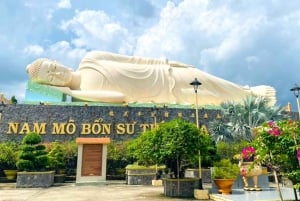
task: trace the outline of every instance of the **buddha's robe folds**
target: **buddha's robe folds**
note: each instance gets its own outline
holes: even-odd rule
[[[125,56],[106,52],[94,51],[87,54],[82,60],[77,71],[81,76],[80,90],[84,91],[87,90],[121,92],[124,96],[124,102],[143,102],[164,103],[191,104],[195,104],[195,92],[193,86],[189,85],[196,77],[203,84],[199,86],[198,93],[198,104],[218,105],[222,102],[231,101],[240,101],[248,95],[253,94],[268,97],[272,105],[276,101],[274,88],[269,86],[244,87],[204,72],[194,67],[182,63],[160,59],[152,59],[148,58]]]

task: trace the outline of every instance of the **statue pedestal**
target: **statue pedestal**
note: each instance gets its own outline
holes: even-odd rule
[[[267,169],[266,167],[262,167],[262,174],[258,176],[258,186],[261,188],[269,188],[269,179]],[[244,187],[243,176],[242,178],[241,174],[235,182],[232,188],[235,189],[243,189]],[[248,177],[248,180],[249,186],[253,186],[254,184],[252,178],[253,177]]]

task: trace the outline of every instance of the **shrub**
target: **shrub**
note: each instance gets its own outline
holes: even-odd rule
[[[40,171],[45,170],[48,163],[48,158],[45,145],[40,144],[41,142],[41,136],[36,133],[33,132],[26,134],[22,141],[21,151],[19,157],[19,159],[16,164],[18,170],[23,171]]]
[[[243,149],[244,148],[250,143],[246,141],[232,142],[232,143],[220,141],[220,142],[217,143],[217,152],[218,156],[222,159],[235,159],[236,161],[234,162],[238,162],[238,160],[236,158],[238,153],[239,155]]]
[[[49,160],[49,168],[57,171],[61,169],[65,169],[66,167],[66,158],[64,153],[65,151],[63,146],[60,142],[56,141],[51,144],[50,150],[48,154]]]
[[[63,143],[65,159],[66,163],[66,171],[67,175],[74,175],[76,174],[77,162],[77,145],[75,141],[76,140],[71,140],[73,141],[67,141]]]
[[[13,142],[3,142],[5,143],[0,143],[0,163],[1,169],[16,169],[17,153],[18,147],[17,143]]]
[[[107,154],[107,179],[125,179],[125,169],[127,165],[133,163],[132,155],[128,152],[127,148],[129,141],[117,142],[113,141],[108,145]]]
[[[213,179],[236,179],[238,176],[240,171],[238,165],[233,163],[228,159],[221,159],[223,160],[214,163],[213,171],[212,176]]]

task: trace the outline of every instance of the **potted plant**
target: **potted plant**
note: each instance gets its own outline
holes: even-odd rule
[[[18,147],[16,143],[14,142],[3,142],[5,143],[0,143],[0,162],[1,168],[3,171],[7,179],[8,180],[12,180],[16,178],[17,168],[16,169],[17,155],[17,151]]]
[[[230,194],[232,193],[232,189],[231,188],[238,176],[240,171],[238,165],[233,163],[228,159],[223,159],[219,161],[214,163],[212,174],[212,177],[214,181],[219,190],[217,191],[222,194]]]
[[[168,122],[161,123],[157,129],[144,132],[130,144],[129,149],[132,149],[132,154],[140,164],[148,166],[157,164],[161,165],[165,165],[166,168],[170,170],[168,177],[163,179],[164,191],[165,196],[174,197],[194,197],[194,189],[199,189],[201,179],[199,183],[199,178],[184,178],[184,172],[187,167],[194,162],[195,158],[199,158],[199,151],[204,155],[206,154],[212,141],[210,137],[204,129],[198,129],[196,125],[183,119],[179,118]]]
[[[41,144],[42,139],[40,135],[34,132],[30,132],[25,135],[22,141],[19,158],[16,164],[19,171],[17,175],[17,180],[16,187],[48,187],[52,185],[54,181],[54,171],[47,171],[48,158],[45,145]]]
[[[263,190],[258,186],[258,176],[262,174],[262,168],[260,164],[256,162],[257,157],[256,154],[256,150],[254,147],[247,145],[242,151],[240,155],[239,168],[240,166],[240,173],[243,179],[244,185],[244,190],[247,191],[259,191]],[[248,178],[251,177],[252,177],[253,182],[253,186],[250,187],[249,185]]]

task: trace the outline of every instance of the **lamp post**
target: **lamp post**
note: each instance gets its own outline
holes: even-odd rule
[[[5,107],[5,103],[2,101],[0,105],[0,122],[2,119],[2,115],[4,107]]]
[[[196,100],[196,125],[198,129],[199,127],[198,110],[198,95],[197,97],[198,88],[202,83],[197,80],[197,78],[196,78],[189,84],[192,85],[194,88]],[[198,158],[199,165],[198,163],[199,168],[198,171],[199,169],[199,189],[203,189],[202,183],[202,179],[201,164],[201,155],[200,148],[198,154],[199,160]]]
[[[154,122],[154,130],[157,130],[157,113],[158,109],[155,104],[154,107],[152,109],[152,113],[151,117],[152,115]],[[156,172],[156,177],[155,181],[156,180],[160,179],[160,176],[158,174],[158,167],[157,162],[155,166]],[[156,147],[155,148],[156,150]]]
[[[154,120],[154,130],[158,129],[157,128],[157,113],[158,109],[154,104],[153,110],[152,108],[153,113],[152,111],[152,116]]]
[[[289,90],[293,92],[297,100],[298,111],[299,119],[297,120],[300,120],[300,109],[299,96],[300,88],[296,83],[295,86]]]
[[[198,129],[199,127],[198,112],[198,98],[197,94],[198,88],[202,83],[197,80],[197,78],[196,78],[189,84],[191,85],[195,88],[194,89],[196,97],[196,125]]]

